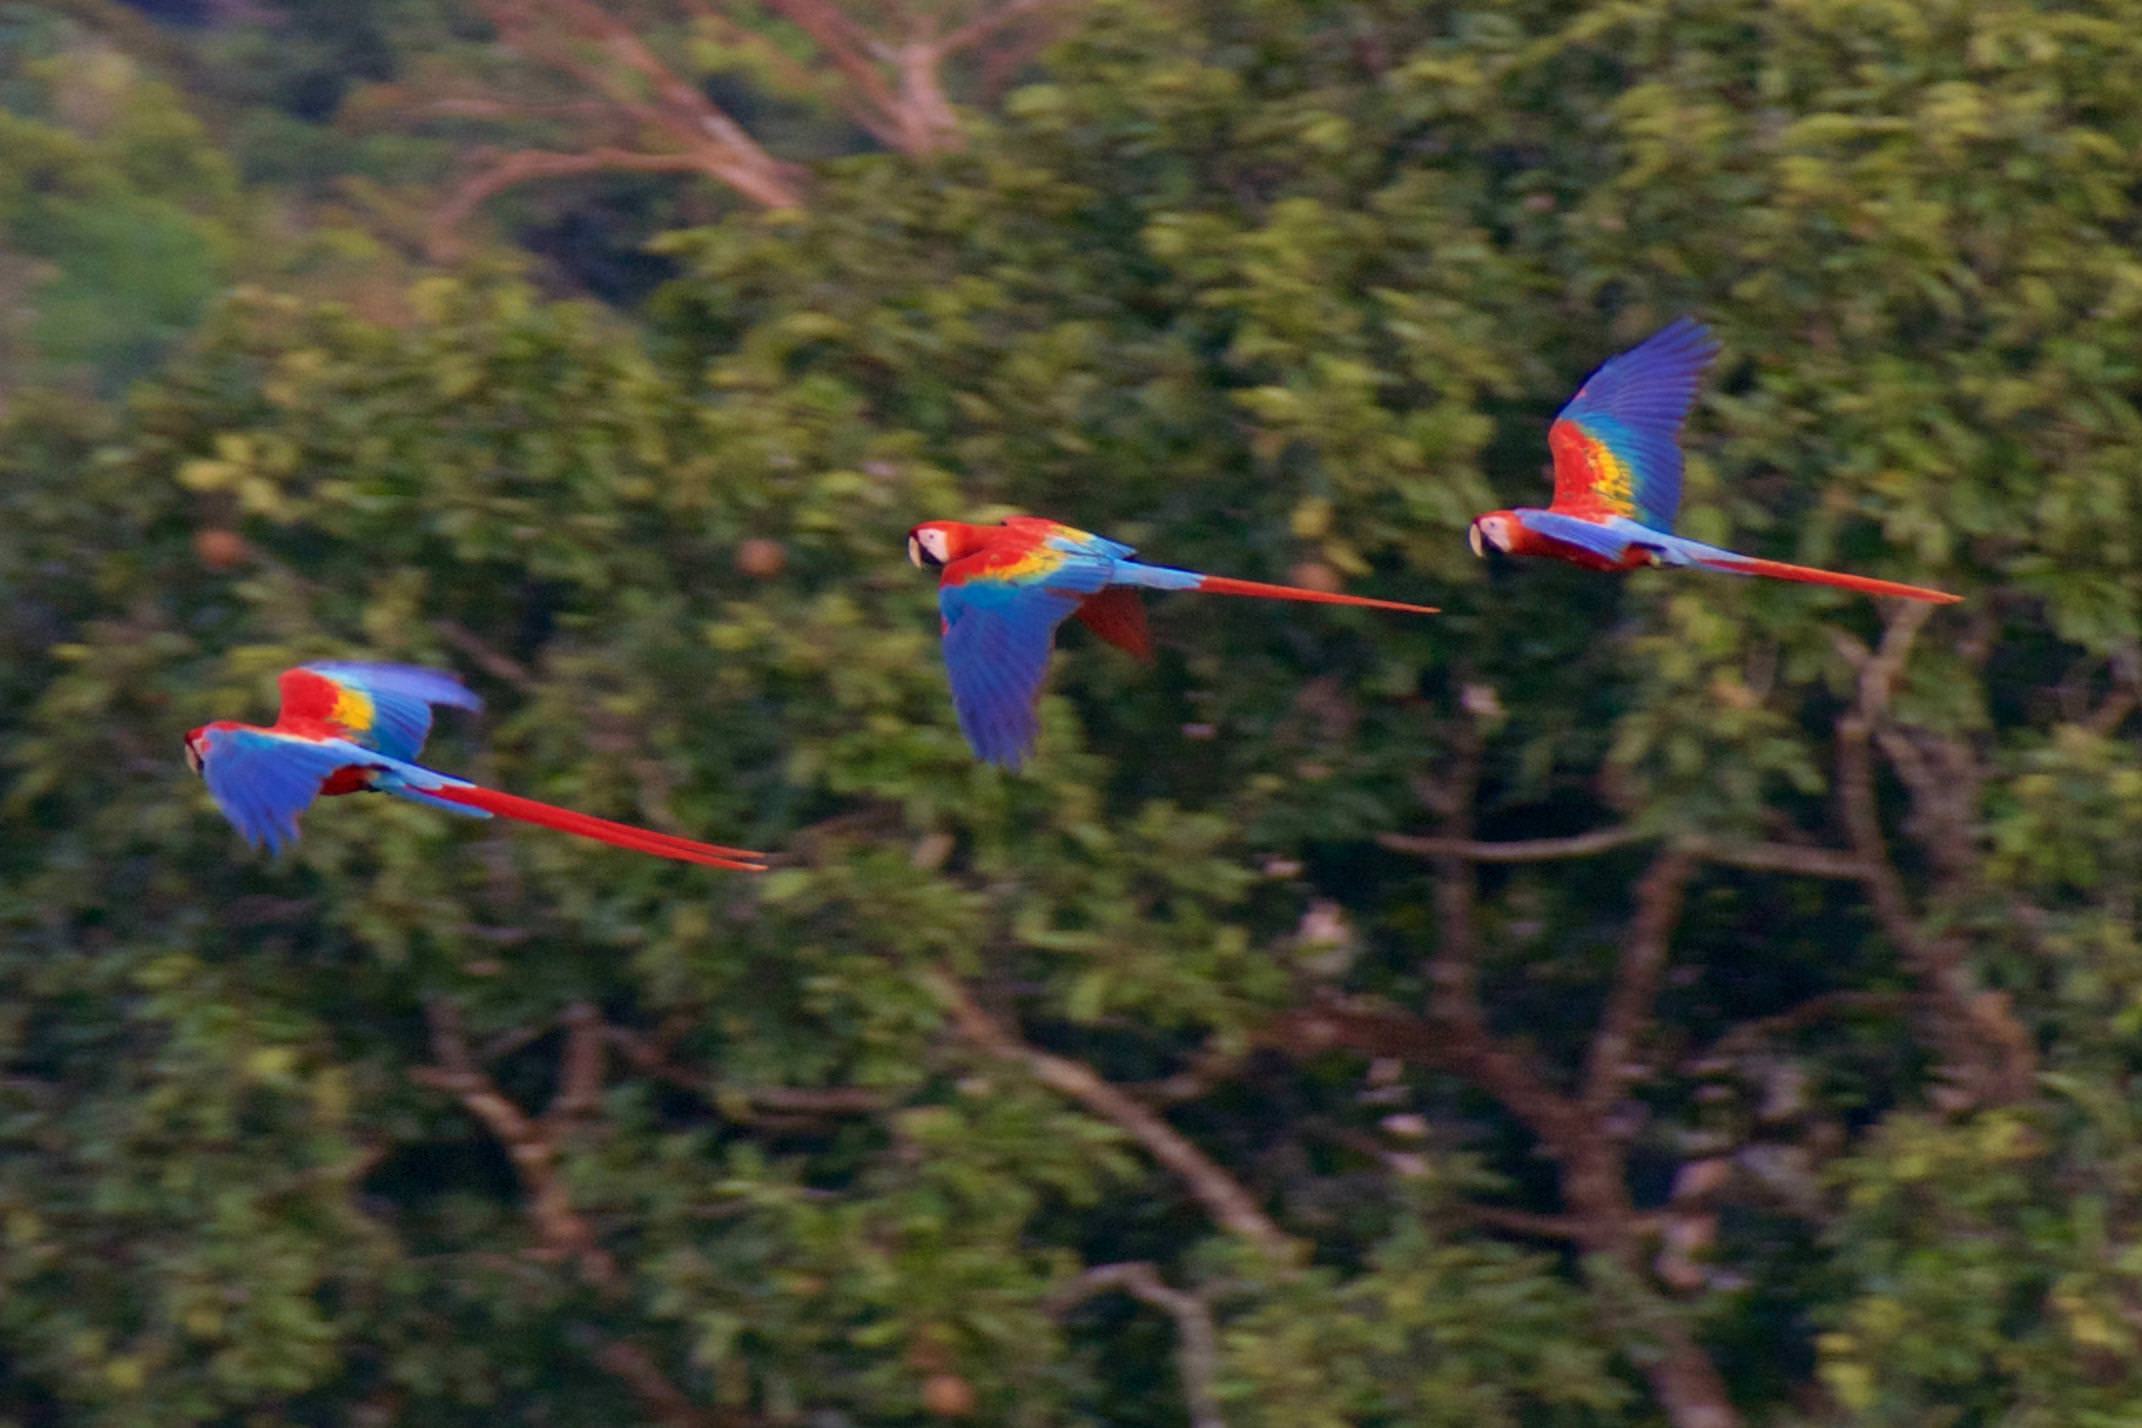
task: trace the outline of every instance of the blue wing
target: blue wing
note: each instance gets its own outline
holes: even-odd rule
[[[956,711],[963,734],[979,758],[1016,770],[1030,753],[1038,732],[1037,706],[1058,626],[1079,607],[1080,590],[1054,585],[1016,585],[980,580],[940,588],[940,608],[944,622],[944,653]]]
[[[1702,323],[1684,316],[1635,348],[1608,360],[1583,385],[1558,416],[1548,435],[1556,464],[1555,507],[1627,514],[1658,531],[1670,531],[1679,506],[1684,463],[1678,439],[1704,372],[1720,346]]]
[[[429,735],[432,705],[444,705],[474,711],[482,707],[480,698],[450,675],[410,665],[320,660],[283,675],[283,716],[303,715],[324,718],[340,726],[352,742],[402,760],[415,759]],[[318,681],[325,681],[332,688],[322,689]]]
[[[297,816],[315,799],[324,780],[335,771],[363,758],[365,752],[340,741],[314,742],[256,729],[211,729],[206,732],[201,772],[209,792],[225,815],[247,841],[277,851],[298,838]]]
[[[324,781],[337,770],[354,766],[377,769],[380,788],[399,796],[464,813],[470,810],[422,797],[425,790],[448,786],[468,786],[466,782],[343,740],[311,740],[258,728],[206,729],[201,771],[210,793],[227,818],[248,842],[276,852],[298,839],[298,815],[315,800]]]

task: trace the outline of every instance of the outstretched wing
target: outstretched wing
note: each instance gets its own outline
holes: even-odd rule
[[[322,721],[351,742],[398,759],[414,759],[421,750],[431,726],[431,705],[444,705],[473,711],[481,708],[481,699],[450,675],[414,666],[322,660],[285,672],[280,681],[282,703],[278,724]]]
[[[1581,387],[1550,427],[1549,442],[1555,464],[1555,487],[1551,510],[1586,519],[1624,516],[1658,531],[1671,531],[1680,499],[1684,459],[1677,441],[1704,371],[1720,348],[1703,324],[1684,316],[1640,345],[1605,362]]]
[[[1059,558],[1021,578],[987,568],[987,554],[948,566],[940,590],[944,653],[958,721],[972,749],[983,760],[1013,769],[1020,766],[1032,749],[1038,730],[1037,705],[1058,626],[1078,609],[1082,597],[1105,586],[1111,562]],[[984,566],[972,572],[961,569],[971,563]]]
[[[228,819],[248,842],[277,851],[298,837],[298,815],[314,800],[328,775],[362,757],[364,752],[340,741],[316,742],[259,729],[209,729],[204,734],[201,773],[211,795]]]

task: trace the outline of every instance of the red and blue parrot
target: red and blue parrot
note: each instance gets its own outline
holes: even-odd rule
[[[1561,411],[1548,432],[1554,464],[1554,495],[1549,507],[1494,511],[1473,520],[1468,537],[1476,556],[1491,546],[1507,555],[1548,557],[1594,570],[1619,571],[1648,566],[1693,567],[1725,573],[1833,586],[1880,596],[1953,604],[1959,596],[1920,587],[1757,558],[1702,544],[1670,533],[1680,500],[1683,464],[1678,438],[1703,373],[1720,348],[1702,323],[1682,317],[1639,346],[1602,364]]]
[[[478,711],[481,700],[452,676],[421,668],[393,664],[323,661],[288,670],[278,679],[282,702],[276,723],[268,728],[220,720],[192,730],[185,736],[185,756],[227,818],[248,842],[276,851],[298,838],[298,816],[317,797],[374,791],[476,818],[504,816],[660,857],[742,871],[763,871],[763,854],[661,834],[481,787],[414,764],[430,730],[432,705]]]
[[[907,534],[908,556],[917,567],[941,570],[939,597],[944,651],[958,722],[972,750],[986,762],[1017,769],[1031,752],[1038,730],[1037,706],[1058,626],[1073,615],[1099,637],[1144,659],[1152,650],[1138,589],[1180,590],[1435,614],[1431,607],[1221,577],[1135,562],[1132,547],[1043,518],[1015,516],[993,527],[946,520],[920,523]]]

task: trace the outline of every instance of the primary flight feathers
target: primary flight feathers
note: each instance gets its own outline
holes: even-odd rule
[[[660,857],[741,871],[763,871],[763,854],[664,834],[488,789],[414,764],[430,731],[432,706],[441,705],[473,711],[482,707],[479,698],[449,675],[405,665],[323,661],[286,671],[279,679],[282,703],[276,723],[268,728],[218,720],[186,735],[185,756],[225,815],[248,841],[278,850],[298,837],[298,817],[317,797],[375,791],[474,817],[504,816]]]
[[[1595,570],[1624,570],[1647,566],[1689,566],[1726,573],[1832,586],[1882,596],[1951,604],[1961,597],[1926,588],[1746,556],[1671,534],[1680,501],[1683,459],[1678,440],[1703,373],[1720,349],[1704,325],[1684,316],[1632,350],[1609,359],[1582,385],[1548,430],[1556,478],[1550,507],[1487,512],[1473,521],[1469,537],[1476,555],[1492,546],[1506,555],[1549,557]]]
[[[1144,657],[1150,648],[1138,589],[1179,590],[1434,614],[1431,607],[1242,580],[1138,563],[1129,546],[1040,517],[1014,517],[992,527],[952,521],[927,521],[908,532],[908,556],[919,567],[939,569],[943,648],[959,724],[974,753],[990,763],[1017,768],[1030,753],[1039,727],[1036,709],[1058,626],[1074,615],[1104,640]]]

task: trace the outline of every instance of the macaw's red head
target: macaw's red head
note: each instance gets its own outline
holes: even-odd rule
[[[930,521],[919,524],[910,530],[907,537],[907,547],[910,561],[918,567],[928,569],[941,568],[971,552],[977,545],[974,528],[966,523],[953,521]]]
[[[210,726],[203,726],[186,733],[184,745],[184,756],[189,769],[197,776],[202,775],[207,745],[206,737]]]
[[[1489,546],[1502,553],[1510,553],[1515,546],[1520,528],[1519,520],[1512,511],[1504,510],[1484,514],[1474,519],[1469,529],[1469,542],[1474,555],[1484,558]]]

